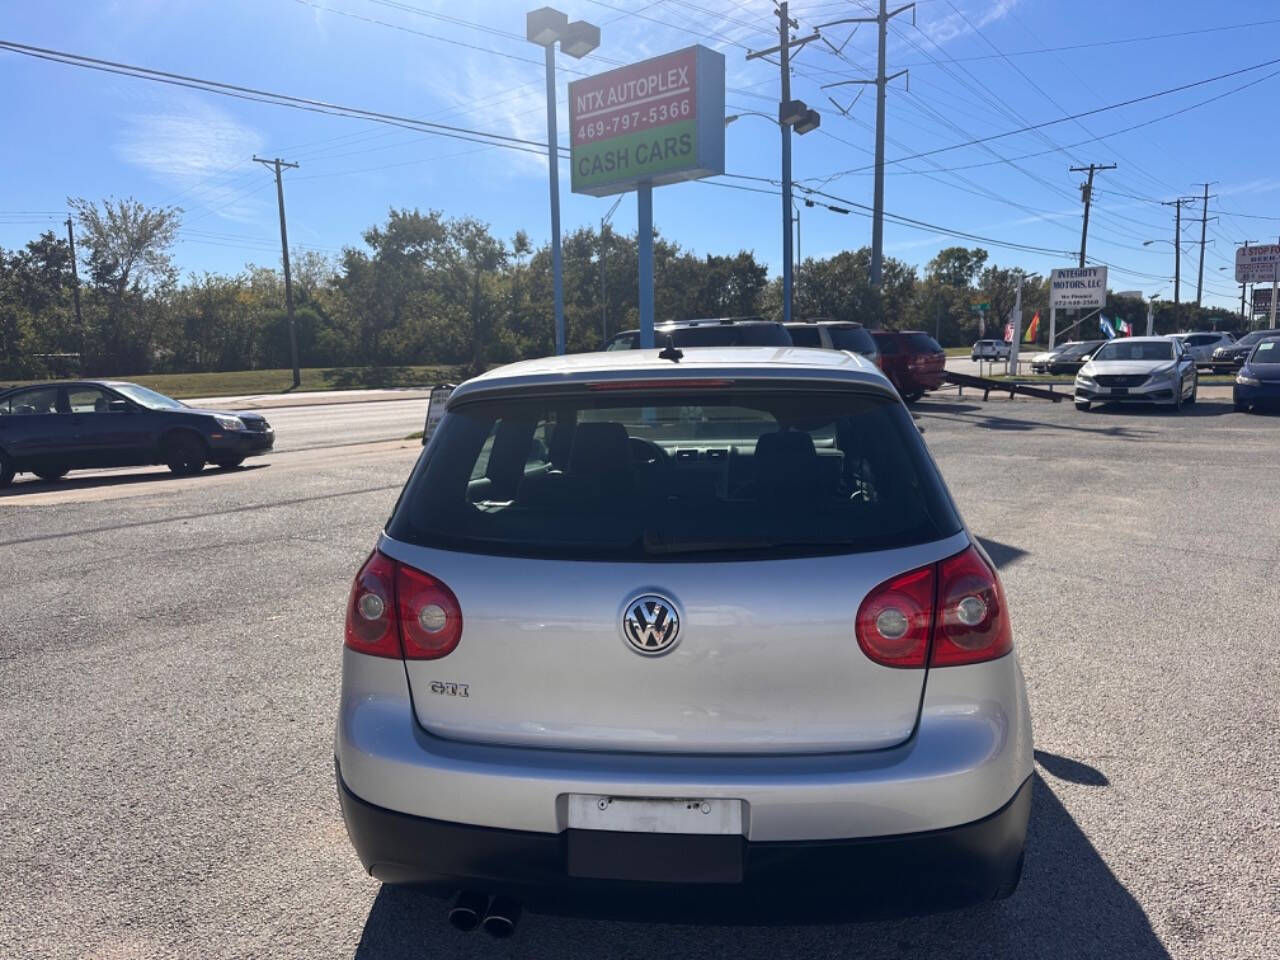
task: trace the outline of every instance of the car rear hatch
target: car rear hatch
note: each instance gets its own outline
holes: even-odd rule
[[[633,394],[583,391],[540,397],[497,396],[451,407],[401,499],[379,549],[398,562],[433,577],[453,593],[463,627],[456,649],[441,658],[405,660],[418,720],[432,734],[455,739],[546,747],[664,752],[793,752],[873,750],[909,739],[917,718],[926,672],[874,663],[859,646],[854,624],[863,598],[884,580],[962,551],[968,541],[908,415],[887,391],[696,385]]]
[[[933,338],[923,333],[907,333],[908,347],[907,369],[909,373],[917,382],[934,387],[942,383],[945,375],[945,352]]]

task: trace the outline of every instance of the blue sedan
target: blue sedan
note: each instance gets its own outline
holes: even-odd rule
[[[1245,411],[1260,405],[1280,403],[1280,332],[1274,337],[1262,340],[1257,344],[1237,375],[1234,387],[1234,406],[1237,411]]]
[[[0,391],[0,489],[9,485],[17,472],[30,472],[45,480],[56,480],[71,470],[163,464],[178,476],[199,473],[208,462],[227,469],[238,466],[246,457],[271,451],[275,432],[260,414],[196,409],[137,384],[120,381],[71,381],[44,383]]]

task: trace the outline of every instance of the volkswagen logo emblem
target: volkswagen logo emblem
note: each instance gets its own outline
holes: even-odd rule
[[[625,609],[622,626],[624,636],[631,648],[638,653],[649,656],[664,654],[674,647],[678,638],[680,623],[674,603],[663,597],[655,595],[643,595],[630,602]]]

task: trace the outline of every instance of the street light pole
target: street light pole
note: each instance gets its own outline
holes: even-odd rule
[[[791,147],[791,125],[780,122],[782,154],[783,260],[783,323],[792,321],[793,287],[792,236],[791,230],[792,198]],[[784,105],[790,101],[790,49],[788,3],[783,0],[778,9],[781,71],[781,101]]]
[[[599,46],[600,32],[598,27],[583,21],[568,22],[567,15],[547,6],[528,13],[526,20],[527,40],[544,47],[546,85],[549,180],[555,338],[555,351],[558,356],[566,352],[560,222],[558,143],[556,108],[555,49],[557,41],[565,53],[579,59]]]
[[[564,315],[559,187],[557,112],[555,76],[555,44],[549,44],[544,47],[545,56],[548,154],[550,197],[551,243],[553,281],[555,354],[560,355],[565,354],[566,344]]]

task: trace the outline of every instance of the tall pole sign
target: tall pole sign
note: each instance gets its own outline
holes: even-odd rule
[[[637,196],[641,347],[654,346],[652,188],[724,173],[724,91],[725,63],[723,55],[702,46],[695,46],[571,83],[569,87],[572,192],[600,197],[636,190]]]

